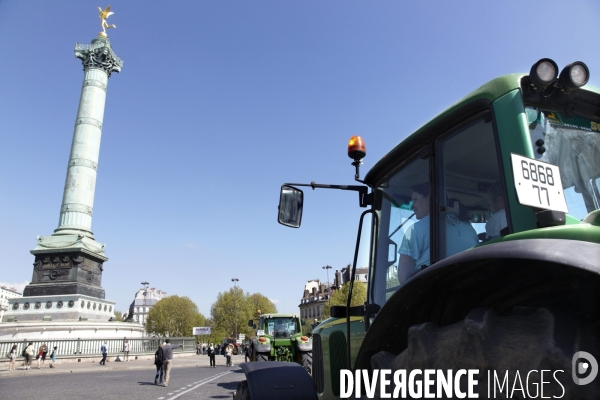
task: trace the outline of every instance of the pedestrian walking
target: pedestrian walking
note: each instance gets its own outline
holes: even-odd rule
[[[17,355],[17,346],[15,343],[11,349],[8,354],[9,362],[9,371],[14,370],[15,370],[15,363]]]
[[[31,361],[34,355],[35,351],[33,346],[33,342],[29,342],[28,345],[24,351],[23,355],[25,358],[25,368],[26,370],[30,369]]]
[[[37,362],[38,366],[37,368],[39,369],[44,366],[45,360],[47,355],[48,347],[46,343],[43,343],[38,349]]]
[[[164,380],[164,365],[163,367],[164,360],[162,347],[164,346],[160,343],[159,347],[155,353],[155,361],[154,363],[157,369],[155,378],[154,383],[156,385],[163,384]]]
[[[231,362],[231,357],[232,353],[231,346],[227,346],[225,349],[226,362],[226,366],[229,367],[233,366],[233,364]]]
[[[54,347],[50,355],[51,360],[50,363],[49,367],[51,368],[55,368],[54,365],[56,362],[57,350],[57,346],[54,346]]]
[[[215,358],[215,354],[216,350],[212,342],[210,344],[207,351],[209,358],[210,363],[210,367],[216,367]]]
[[[170,339],[165,339],[165,343],[162,347],[163,357],[164,381],[163,386],[167,388],[170,376],[170,370],[172,365],[173,351],[174,348],[183,347],[183,344],[177,345],[170,345]]]
[[[200,342],[197,342],[196,345],[196,355],[200,355],[201,350],[201,346]]]
[[[129,340],[125,340],[123,348],[124,356],[124,362],[127,362],[128,360],[130,349],[130,345]]]
[[[246,346],[245,349],[244,353],[245,355],[245,361],[246,363],[249,359],[251,361],[252,359],[251,354],[251,350],[250,346]]]
[[[206,343],[202,343],[202,354],[205,355],[206,353],[207,346]]]
[[[108,350],[107,347],[107,341],[104,341],[104,342],[101,347],[102,359],[99,364],[101,365],[105,365],[107,357]]]

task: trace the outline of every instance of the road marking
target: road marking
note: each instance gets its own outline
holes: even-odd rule
[[[232,372],[233,371],[228,371],[221,373],[209,379],[210,378],[208,378],[201,383],[177,394],[169,399],[167,400],[173,400],[184,394],[189,392],[209,382],[219,378]]]

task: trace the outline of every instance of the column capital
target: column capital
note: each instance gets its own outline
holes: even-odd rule
[[[89,68],[93,68],[102,69],[110,77],[112,72],[120,72],[124,62],[116,55],[112,49],[109,38],[100,36],[92,40],[92,43],[86,44],[76,43],[75,50],[75,56],[81,60],[83,65],[84,71]]]

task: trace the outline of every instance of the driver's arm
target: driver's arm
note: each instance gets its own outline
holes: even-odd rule
[[[398,267],[398,279],[401,284],[405,283],[410,277],[415,270],[416,262],[413,258],[408,255],[400,254],[400,257]]]

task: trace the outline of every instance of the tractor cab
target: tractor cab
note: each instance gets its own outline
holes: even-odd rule
[[[514,74],[492,79],[448,108],[396,145],[360,180],[360,166],[367,150],[361,137],[351,137],[348,148],[358,185],[302,184],[285,183],[281,188],[278,223],[295,228],[300,228],[304,201],[302,187],[334,189],[359,192],[359,206],[366,208],[360,218],[346,307],[331,306],[331,317],[313,330],[312,376],[319,399],[332,399],[341,396],[341,371],[415,371],[466,368],[501,371],[512,382],[516,376],[525,376],[527,371],[555,370],[557,365],[575,368],[575,356],[581,352],[600,359],[596,322],[600,320],[600,117],[600,91],[585,86],[590,71],[581,61],[569,64],[560,71],[554,60],[540,59],[527,74]],[[367,248],[369,265],[367,302],[360,307],[350,307],[358,253]],[[596,398],[600,390],[600,380],[586,387],[568,378],[548,391],[559,397],[562,389],[571,398]],[[289,372],[290,379],[300,385],[304,374]],[[538,376],[530,382],[544,382]]]

